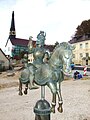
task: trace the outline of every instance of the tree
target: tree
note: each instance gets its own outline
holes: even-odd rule
[[[81,25],[78,25],[78,27],[76,29],[75,37],[76,36],[88,34],[90,34],[90,19],[88,20],[82,21]]]

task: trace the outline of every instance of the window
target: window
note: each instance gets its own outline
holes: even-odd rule
[[[73,54],[73,58],[75,58],[75,54]]]
[[[84,45],[80,44],[80,48],[84,47],[82,46]]]
[[[83,56],[83,54],[81,52],[80,55],[81,59]]]
[[[88,48],[88,43],[85,43],[85,48]]]
[[[86,57],[89,57],[89,53],[86,53]]]

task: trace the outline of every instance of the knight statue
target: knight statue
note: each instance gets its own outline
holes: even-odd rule
[[[37,35],[36,46],[37,47],[33,47],[33,44],[31,38],[29,40],[28,48],[28,52],[29,54],[33,53],[33,55],[34,59],[32,64],[33,64],[36,69],[35,70],[39,68],[42,64],[47,63],[50,56],[49,51],[46,51],[46,49],[44,47],[46,37],[45,39],[46,35],[47,34],[43,31],[39,31],[41,32]],[[29,82],[32,82],[31,85],[33,89],[34,87],[33,83],[32,85],[33,81],[33,80]],[[35,73],[35,71],[32,72]]]

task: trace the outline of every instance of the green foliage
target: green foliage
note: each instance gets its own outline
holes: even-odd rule
[[[78,25],[78,27],[76,29],[75,37],[76,36],[88,34],[90,34],[90,19],[88,20],[82,21],[81,25]]]

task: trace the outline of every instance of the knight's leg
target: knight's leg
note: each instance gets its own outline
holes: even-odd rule
[[[25,85],[24,95],[25,94],[26,95],[27,94],[28,86],[28,81]]]
[[[22,90],[22,84],[20,79],[19,81],[19,95],[23,95]]]
[[[38,89],[38,86],[35,85],[34,80],[34,74],[30,74],[29,81],[30,79],[29,83],[30,82],[29,86],[30,84],[29,89]]]
[[[54,83],[50,82],[46,85],[50,88],[50,89],[52,93],[52,101],[51,106],[52,104],[51,111],[51,112],[55,113],[56,100],[56,91],[57,93],[56,89],[56,85]]]
[[[63,103],[61,92],[60,83],[58,81],[57,86],[57,88],[58,100],[59,107],[57,108],[60,113],[64,112],[63,111],[62,105]]]

